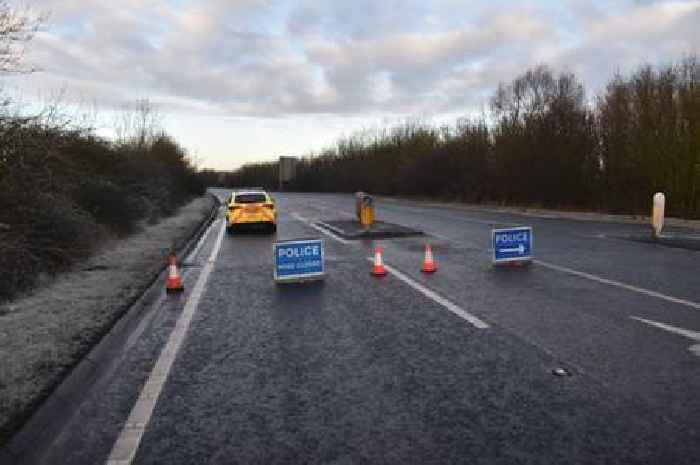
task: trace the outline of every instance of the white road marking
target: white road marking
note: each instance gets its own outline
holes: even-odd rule
[[[535,259],[533,262],[543,267],[577,276],[594,281],[605,284],[624,289],[641,294],[700,310],[700,303],[695,302],[671,296],[654,291],[620,282],[561,266]]]
[[[323,228],[312,223],[308,220],[297,213],[295,212],[290,215],[297,220],[335,240],[344,244],[351,244],[351,242],[340,237],[330,231]]]
[[[446,236],[436,233],[425,230],[425,233],[438,239],[448,242],[459,242]]]
[[[315,225],[319,226],[337,235],[341,235],[340,229],[329,224],[322,221],[317,221],[316,220]]]
[[[325,228],[317,226],[318,225],[312,223],[308,220],[297,213],[292,213],[292,216],[296,219],[325,234],[342,243],[356,245],[356,243],[347,240],[342,238]],[[429,235],[441,240],[448,242],[458,243],[458,240],[449,238],[445,236],[429,231],[424,231]],[[321,221],[317,221],[318,224],[327,224]],[[347,214],[350,216],[354,218],[354,215]]]
[[[634,316],[629,317],[651,326],[657,327],[665,330],[685,337],[697,342],[700,342],[700,331],[694,331],[685,329],[646,319]],[[692,345],[687,349],[693,353],[693,354],[700,357],[700,343]]]
[[[443,241],[457,243],[457,244],[462,242],[457,239],[453,239],[449,237],[442,235],[432,231],[424,230],[427,235],[432,236]],[[332,210],[336,213],[342,216],[345,216],[349,218],[354,218],[357,216],[351,213],[335,209],[331,207],[324,203],[318,202],[316,203],[321,203],[323,209],[328,210]],[[294,213],[293,212],[292,216],[301,221],[307,223],[311,222],[301,218],[298,214]],[[354,242],[350,242],[337,236],[333,237],[344,243],[349,243],[354,245]],[[494,222],[483,223],[485,224],[494,225]],[[322,223],[320,220],[316,223]],[[315,225],[309,224],[313,227]]]
[[[146,428],[151,418],[157,401],[193,318],[209,277],[212,271],[223,240],[225,229],[225,222],[223,222],[217,240],[206,264],[204,265],[190,296],[169,338],[147,380],[123,428],[112,449],[106,465],[130,465],[135,456]]]
[[[486,329],[490,327],[488,324],[463,309],[445,298],[439,295],[430,289],[424,286],[393,267],[384,263],[384,268],[399,279],[408,285],[453,313],[460,317],[479,329]],[[373,262],[374,258],[372,257],[367,257],[368,261]]]
[[[347,212],[331,206],[324,202],[318,202],[317,200],[316,204],[322,206],[320,207],[324,210],[331,210],[336,214],[347,217],[348,218],[354,218],[357,216],[356,215],[349,212]]]
[[[206,240],[213,229],[213,222],[207,229],[198,242],[194,250],[189,254],[185,260],[187,262],[191,262],[195,259],[201,248],[206,241]]]

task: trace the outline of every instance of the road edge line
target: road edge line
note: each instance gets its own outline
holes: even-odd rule
[[[71,421],[73,411],[84,399],[85,387],[101,382],[101,378],[108,369],[96,368],[104,357],[108,357],[114,346],[124,344],[132,337],[132,331],[142,325],[144,320],[153,317],[149,309],[160,306],[162,287],[158,284],[167,274],[167,264],[163,263],[160,269],[145,281],[143,291],[127,301],[120,313],[104,332],[66,374],[60,377],[45,398],[38,403],[20,426],[8,435],[6,442],[0,446],[0,463],[4,463],[3,456],[8,454],[17,460],[32,460],[40,450],[48,450],[55,441],[55,432]],[[220,207],[220,201],[215,195],[208,193],[202,197],[210,196],[213,200],[213,204],[208,215],[202,219],[191,235],[181,241],[175,246],[178,256],[182,256],[192,249],[202,233],[207,231],[215,219]]]
[[[127,465],[131,464],[140,445],[141,440],[149,423],[159,397],[166,382],[171,369],[182,345],[210,275],[214,268],[215,262],[223,241],[226,223],[222,219],[222,224],[217,241],[208,259],[201,272],[177,322],[148,377],[131,412],[111,450],[109,457],[106,462],[107,465]]]

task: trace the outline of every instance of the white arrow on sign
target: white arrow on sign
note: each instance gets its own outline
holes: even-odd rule
[[[514,253],[516,252],[520,254],[523,254],[525,250],[525,247],[521,244],[516,248],[500,249],[500,252],[505,253]]]
[[[661,323],[651,320],[649,320],[634,316],[629,317],[649,325],[677,334],[698,342],[697,344],[692,345],[687,349],[696,355],[700,357],[700,332],[684,329]]]

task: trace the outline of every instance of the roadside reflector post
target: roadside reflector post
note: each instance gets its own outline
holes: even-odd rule
[[[652,226],[652,235],[654,239],[659,238],[663,229],[665,212],[665,196],[663,193],[659,192],[653,195],[652,212],[651,224]]]
[[[297,239],[277,242],[273,245],[274,263],[274,280],[278,283],[289,283],[322,280],[325,274],[324,251],[324,241],[321,239]]]
[[[492,229],[492,239],[491,244],[493,251],[493,255],[492,262],[494,266],[506,265],[515,266],[527,265],[531,263],[533,256],[533,232],[532,227],[519,227],[496,229]]]

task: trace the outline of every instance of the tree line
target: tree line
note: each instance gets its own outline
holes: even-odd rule
[[[656,67],[645,65],[628,75],[615,74],[600,94],[588,99],[583,82],[570,72],[557,73],[545,65],[539,65],[519,75],[511,82],[499,84],[490,100],[489,111],[476,118],[464,118],[449,126],[438,126],[419,120],[410,120],[398,125],[360,131],[339,140],[330,148],[302,157],[298,165],[296,178],[289,187],[298,191],[347,192],[362,190],[378,194],[434,197],[469,202],[493,202],[501,204],[601,210],[616,213],[648,214],[652,194],[657,191],[666,192],[669,214],[690,218],[700,218],[700,63],[694,55],[673,64]],[[227,182],[231,186],[260,185],[273,189],[277,186],[277,163],[248,164],[228,175]]]

